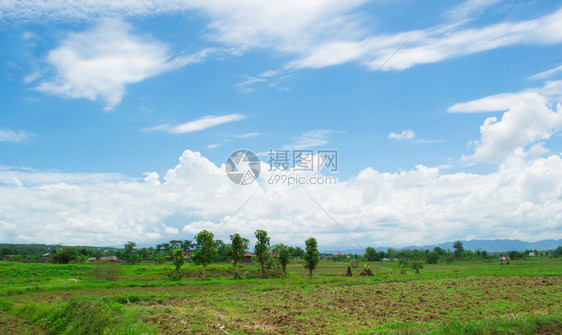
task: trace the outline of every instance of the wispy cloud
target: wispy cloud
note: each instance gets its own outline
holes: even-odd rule
[[[254,77],[249,76],[245,81],[237,83],[235,86],[239,87],[240,86],[244,86],[256,83],[268,81],[264,78]]]
[[[220,4],[216,1],[188,2],[177,0],[166,1],[156,0],[149,3],[121,2],[102,0],[86,4],[76,2],[54,1],[47,2],[26,0],[13,4],[8,2],[0,3],[0,8],[5,20],[72,20],[99,17],[147,16],[192,10],[204,13],[209,20],[205,37],[228,48],[233,53],[238,55],[253,49],[269,49],[292,58],[281,68],[282,72],[305,68],[318,68],[355,62],[376,70],[413,32],[415,37],[381,70],[403,70],[419,64],[426,64],[508,46],[524,44],[547,45],[562,43],[562,10],[534,19],[511,22],[506,21],[473,28],[465,28],[466,20],[460,19],[450,24],[442,24],[413,31],[401,31],[384,34],[371,31],[367,23],[372,19],[360,8],[367,0],[351,0],[347,1],[331,0],[306,1],[296,0],[273,0],[264,2],[256,0],[235,0]],[[464,17],[498,4],[501,0],[468,0],[449,11],[460,17]],[[251,88],[242,88],[251,82],[262,81],[268,76],[262,75],[239,84],[242,91],[249,92]],[[151,53],[151,48],[143,48],[136,54]],[[114,39],[114,31],[109,31],[104,38]],[[162,59],[157,59],[161,66],[170,65]],[[93,50],[99,43],[87,41]],[[159,72],[158,67],[149,69]],[[141,70],[141,75],[150,76]]]
[[[322,129],[318,131],[312,131],[306,132],[301,135],[292,138],[293,141],[289,144],[284,145],[282,149],[298,150],[311,148],[323,145],[328,143],[328,135],[332,134],[334,131]]]
[[[543,87],[526,89],[515,93],[502,93],[485,97],[480,99],[455,104],[449,107],[447,111],[454,113],[494,112],[507,110],[514,105],[521,101],[538,94],[546,98],[551,101],[558,101],[562,100],[562,80],[555,81],[548,81]]]
[[[400,133],[395,133],[393,132],[389,133],[388,137],[389,139],[404,140],[409,140],[414,138],[415,137],[415,133],[411,130],[409,129],[405,129],[407,130],[404,130]]]
[[[222,124],[237,121],[245,118],[245,116],[240,114],[230,114],[232,115],[219,116],[211,115],[203,117],[197,120],[177,125],[164,124],[149,128],[143,130],[147,131],[161,131],[176,134],[180,134],[194,132],[199,131]]]
[[[457,19],[463,19],[468,17],[474,14],[480,13],[486,9],[495,5],[503,1],[504,0],[468,0],[450,10],[448,13],[452,18]]]
[[[545,71],[534,75],[530,77],[528,79],[535,80],[545,79],[554,75],[560,72],[562,72],[562,65],[556,67]]]
[[[250,132],[252,133],[245,134],[241,134],[234,136],[237,138],[241,138],[256,137],[260,135],[260,133],[256,132]]]
[[[5,142],[18,143],[30,141],[33,136],[33,134],[23,131],[16,131],[9,129],[0,129],[0,142]]]
[[[372,69],[378,68],[392,52],[398,48],[414,32],[414,36],[402,50],[393,57],[382,70],[403,70],[419,64],[433,63],[452,58],[519,44],[526,44],[547,45],[558,44],[562,42],[562,9],[551,14],[532,20],[513,22],[502,22],[478,28],[463,29],[462,25],[455,23],[446,26],[441,25],[421,30],[402,32],[386,35],[371,36],[358,40],[332,40],[312,46],[301,52],[302,56],[289,63],[289,68],[318,68],[350,62],[358,62],[366,65]]]
[[[417,144],[427,144],[438,143],[442,143],[445,141],[441,140],[423,139],[417,139],[413,141],[413,142]]]

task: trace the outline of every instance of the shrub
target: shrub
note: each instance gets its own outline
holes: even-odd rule
[[[414,269],[416,274],[417,274],[421,273],[418,271],[423,268],[423,261],[418,259],[414,260],[411,263],[412,268]]]

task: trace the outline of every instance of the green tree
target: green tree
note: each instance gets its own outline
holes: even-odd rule
[[[365,258],[369,261],[374,262],[383,260],[382,259],[381,254],[377,252],[374,248],[370,247],[368,247],[365,249],[364,258]]]
[[[192,254],[191,258],[196,265],[203,265],[203,280],[206,280],[206,266],[213,262],[217,255],[217,250],[215,245],[214,234],[206,230],[202,230],[195,236],[196,244],[196,250]]]
[[[558,246],[552,253],[552,256],[555,257],[562,256],[562,246]]]
[[[140,254],[136,252],[131,254],[130,254],[127,259],[127,263],[133,265],[138,264],[141,262],[142,258]]]
[[[319,257],[319,252],[317,249],[317,242],[315,238],[311,237],[305,241],[306,249],[306,251],[304,255],[304,259],[306,262],[310,274],[310,278],[312,278],[313,271],[316,267],[319,262],[320,258]]]
[[[76,258],[76,262],[79,263],[83,263],[87,261],[88,261],[88,257],[87,255],[79,254]]]
[[[127,263],[131,264],[135,264],[134,262],[136,261],[136,257],[133,256],[136,245],[136,243],[131,241],[129,241],[124,245],[124,249],[122,255],[122,256],[126,261]]]
[[[179,271],[184,263],[185,263],[185,259],[183,255],[183,250],[182,248],[178,246],[172,250],[172,255],[173,263],[176,269],[176,271]]]
[[[215,242],[217,249],[217,257],[215,261],[218,262],[227,262],[229,258],[229,256],[232,250],[232,248],[230,244],[226,243],[221,240],[216,240]]]
[[[508,254],[512,260],[515,260],[522,259],[524,255],[521,253],[517,251],[509,251]]]
[[[433,252],[437,253],[439,256],[443,256],[445,254],[445,250],[439,247],[435,247],[433,250]]]
[[[284,275],[286,275],[286,267],[290,260],[291,256],[290,251],[290,247],[287,246],[283,244],[278,244],[274,245],[273,250],[273,251],[279,254],[277,257],[280,263],[281,264]]]
[[[265,264],[269,256],[269,252],[268,254],[270,243],[270,238],[265,230],[256,230],[254,234],[257,240],[254,250],[257,258],[260,264],[260,272],[262,276],[264,276],[265,268]]]
[[[436,252],[431,252],[427,254],[426,258],[426,262],[429,264],[435,264],[438,262],[439,258],[439,254]]]
[[[72,261],[75,260],[78,255],[78,253],[76,249],[72,247],[63,247],[63,248],[56,250],[53,257],[56,263],[61,264],[67,264]]]
[[[245,252],[248,247],[249,240],[241,237],[238,233],[234,233],[236,234],[230,235],[232,252],[230,257],[233,261],[236,268],[235,278],[240,278],[239,273],[239,263],[244,257]]]
[[[454,242],[453,247],[455,249],[454,254],[455,258],[459,259],[462,258],[464,251],[463,244],[460,240],[456,240],[458,241]]]
[[[155,252],[151,257],[155,264],[163,264],[165,260],[165,259],[164,255],[160,252]]]
[[[291,248],[291,257],[297,257],[302,258],[304,255],[304,250],[301,248],[297,246],[298,247]]]
[[[191,240],[185,240],[181,243],[181,247],[185,250],[191,249],[193,248],[193,244]]]

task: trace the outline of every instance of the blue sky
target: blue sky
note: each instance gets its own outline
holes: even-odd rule
[[[190,238],[200,229],[214,230],[221,239],[238,230],[250,236],[256,228],[269,230],[276,241],[299,245],[307,236],[317,236],[324,247],[396,246],[474,238],[516,238],[532,240],[562,236],[562,187],[560,183],[562,111],[562,5],[552,1],[469,0],[465,1],[204,1],[160,1],[119,4],[107,1],[85,4],[28,0],[0,4],[0,194],[0,239],[4,242],[48,242],[99,244],[119,244],[131,239],[144,244],[179,238]],[[222,166],[230,154],[241,148],[260,154],[279,149],[338,150],[337,186],[299,185],[292,187],[267,184],[267,172],[252,186],[231,185]],[[365,84],[332,118],[328,119],[361,85]],[[333,221],[340,223],[346,234]]]

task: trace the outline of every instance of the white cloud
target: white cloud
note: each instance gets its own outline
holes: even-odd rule
[[[283,146],[282,149],[298,150],[303,149],[308,149],[329,143],[327,137],[334,132],[330,130],[321,129],[317,131],[312,131],[306,132],[301,135],[292,138],[292,142]]]
[[[451,58],[518,44],[533,44],[542,45],[557,44],[562,42],[562,9],[554,13],[533,20],[514,22],[503,22],[479,28],[469,28],[463,29],[458,23],[419,30],[384,35],[370,36],[360,39],[333,39],[329,41],[318,42],[300,50],[300,57],[289,64],[288,68],[315,68],[340,64],[353,61],[365,64],[372,69],[376,69],[411,36],[413,36],[406,46],[390,60],[382,70],[402,70],[416,65],[437,62]]]
[[[560,72],[562,72],[562,65],[558,66],[540,73],[534,75],[529,78],[530,79],[534,80],[545,79],[554,75]]]
[[[252,133],[247,133],[239,134],[234,137],[238,138],[241,138],[256,137],[260,135],[260,133],[256,132],[250,132]]]
[[[126,90],[126,85],[141,81],[177,67],[156,44],[149,39],[144,39],[130,33],[131,25],[117,20],[105,20],[92,28],[83,32],[69,34],[59,46],[48,53],[47,60],[55,72],[55,78],[43,81],[36,87],[40,91],[69,98],[83,98],[91,100],[103,99],[106,105],[104,110],[112,110],[122,99]],[[200,61],[210,50],[204,50],[197,54],[177,59],[183,64]]]
[[[517,238],[527,240],[562,238],[562,156],[556,155],[530,160],[520,153],[511,156],[494,172],[482,175],[465,173],[443,174],[436,168],[418,166],[413,170],[394,173],[384,173],[368,168],[345,181],[340,180],[336,185],[302,185],[293,187],[269,184],[267,166],[263,165],[261,181],[247,186],[234,185],[225,175],[224,166],[218,167],[199,154],[188,150],[182,156],[177,166],[167,172],[159,183],[157,173],[148,173],[144,181],[117,175],[56,173],[48,172],[0,170],[0,180],[7,181],[16,178],[22,182],[18,185],[0,182],[0,239],[16,242],[28,242],[108,245],[121,244],[131,239],[139,243],[155,243],[164,238],[192,238],[201,228],[216,231],[225,224],[216,237],[226,239],[235,231],[250,239],[255,229],[267,229],[275,243],[301,244],[309,236],[318,237],[320,248],[355,248],[354,243],[308,198],[307,192],[363,246],[402,246],[471,238]],[[252,200],[240,208],[253,195]]]
[[[175,235],[179,234],[179,230],[178,229],[174,227],[164,226],[164,233],[170,235]]]
[[[524,149],[525,147],[538,141],[549,139],[553,134],[562,128],[562,108],[559,104],[556,110],[551,110],[545,98],[536,93],[529,93],[520,97],[520,100],[513,104],[507,112],[505,112],[500,121],[495,117],[490,117],[486,119],[480,129],[481,136],[480,140],[474,142],[475,150],[473,154],[463,158],[467,159],[482,160],[497,159],[505,157],[518,149]],[[533,151],[534,155],[540,151],[540,147],[535,147]]]
[[[106,17],[149,16],[170,13],[187,10],[193,8],[193,2],[181,0],[141,1],[123,1],[99,0],[94,2],[84,1],[48,0],[50,1],[36,0],[21,0],[17,1],[4,1],[0,2],[0,12],[3,20],[10,21],[24,21],[38,23],[52,21],[94,21],[101,17]]]
[[[9,129],[0,129],[0,142],[5,142],[18,143],[30,141],[33,136],[34,135],[24,131],[16,131]]]
[[[240,114],[232,114],[228,115],[220,116],[211,115],[205,116],[197,120],[177,125],[173,125],[165,124],[156,126],[151,128],[145,129],[145,131],[162,131],[175,134],[180,134],[194,132],[199,131],[222,124],[237,121],[245,118],[245,116]]]
[[[388,137],[389,139],[404,140],[409,140],[414,138],[415,137],[415,133],[411,130],[408,129],[404,130],[400,133],[395,133],[393,132],[389,133]]]
[[[519,92],[498,94],[471,101],[454,104],[448,108],[448,112],[461,113],[490,112],[498,112],[505,111],[499,121],[497,117],[488,117],[480,128],[481,138],[477,140],[472,140],[468,143],[475,148],[474,153],[468,156],[463,156],[463,160],[494,160],[501,159],[518,150],[523,151],[528,148],[528,153],[535,156],[544,154],[549,151],[544,146],[544,142],[540,142],[548,139],[554,134],[562,129],[562,110],[559,103],[556,107],[552,107],[562,100],[562,80],[556,81],[547,81],[543,87],[526,89]]]
[[[549,81],[541,88],[532,88],[514,93],[502,93],[467,102],[459,103],[453,105],[448,108],[448,112],[468,113],[479,112],[487,112],[504,111],[521,101],[534,97],[538,94],[544,97],[550,101],[562,101],[562,80],[558,80],[556,81]]]
[[[545,154],[549,152],[550,150],[543,146],[546,144],[543,142],[533,144],[528,150],[528,153],[533,156],[540,156]]]
[[[3,2],[0,8],[6,20],[87,20],[93,17],[151,16],[184,11],[198,11],[209,20],[205,34],[207,39],[227,45],[235,55],[251,49],[271,49],[294,58],[281,69],[270,71],[248,80],[261,81],[268,77],[279,75],[291,69],[325,67],[354,61],[373,69],[378,68],[409,36],[414,37],[382,70],[401,70],[420,64],[437,62],[447,59],[508,46],[522,44],[548,45],[562,43],[562,10],[535,19],[513,22],[502,22],[474,28],[465,28],[467,20],[411,31],[384,33],[373,31],[377,17],[368,17],[361,7],[367,0],[353,0],[349,1],[327,0],[310,1],[290,0],[259,1],[255,0],[236,0],[227,2],[215,0],[185,2],[177,0],[168,1],[130,2],[99,1],[87,4],[61,1],[46,2],[29,0],[15,3]],[[501,0],[469,0],[453,8],[450,12],[462,18],[496,4]],[[240,87],[244,91],[253,91],[251,87]]]
[[[456,19],[462,19],[470,16],[476,13],[476,14],[480,13],[486,9],[495,5],[503,1],[504,0],[469,0],[455,7],[449,11],[449,15]]]
[[[218,145],[220,144],[210,144],[206,146],[208,149],[214,149],[220,146]]]

